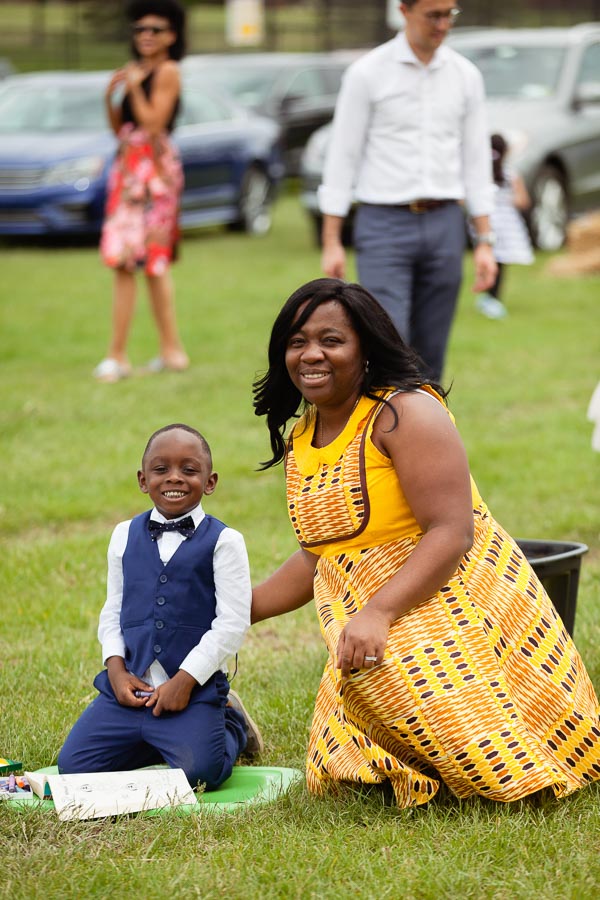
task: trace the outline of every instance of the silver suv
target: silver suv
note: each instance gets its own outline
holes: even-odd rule
[[[490,132],[501,132],[511,145],[510,163],[522,174],[532,198],[529,225],[536,246],[541,250],[556,251],[564,244],[568,220],[572,216],[600,206],[600,24],[582,24],[567,28],[512,29],[461,29],[448,36],[448,44],[474,62],[482,72],[486,87]],[[302,159],[303,188],[302,201],[318,225],[320,217],[316,200],[316,189],[321,179],[329,126],[313,134]]]

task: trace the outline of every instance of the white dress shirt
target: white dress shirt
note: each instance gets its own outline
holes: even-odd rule
[[[251,584],[248,558],[243,535],[228,527],[221,531],[215,547],[213,560],[216,602],[216,613],[211,627],[183,660],[180,667],[194,677],[199,684],[203,684],[219,669],[227,672],[226,659],[236,654],[250,625]],[[108,548],[107,598],[99,618],[98,637],[102,647],[102,656],[104,663],[111,656],[125,657],[125,644],[120,624],[123,590],[123,557],[127,544],[130,523],[129,519],[118,524],[114,530]],[[175,531],[163,533],[156,541],[160,557],[165,565],[186,538]],[[142,678],[154,688],[167,681],[169,677],[160,663],[156,659]],[[201,503],[189,513],[197,527],[205,517]],[[168,521],[154,508],[149,518],[162,522]]]
[[[353,200],[375,204],[406,204],[418,199],[464,199],[471,216],[489,215],[493,208],[493,187],[490,138],[487,125],[483,79],[475,64],[443,44],[427,66],[418,60],[402,31],[396,37],[374,49],[354,62],[345,73],[337,103],[319,198],[320,209],[325,214],[345,217]]]

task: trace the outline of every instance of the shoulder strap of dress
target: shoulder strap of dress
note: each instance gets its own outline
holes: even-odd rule
[[[401,389],[392,388],[385,392],[379,403],[375,405],[369,417],[369,421],[365,429],[365,434],[368,430],[370,438],[376,418],[380,414],[387,402],[399,394],[409,393]],[[435,402],[442,405],[452,420],[453,418],[444,401],[433,389],[429,390],[425,384],[422,388],[418,388],[413,391],[429,397]]]
[[[376,419],[383,409],[388,401],[399,394],[404,393],[401,389],[390,389],[385,392],[377,404],[375,404],[369,413],[363,434],[363,446],[368,436],[370,438]]]

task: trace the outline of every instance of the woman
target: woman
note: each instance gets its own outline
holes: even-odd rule
[[[136,286],[135,273],[137,268],[144,267],[153,312],[159,335],[159,356],[148,365],[151,371],[186,369],[189,362],[179,336],[176,321],[173,288],[169,268],[175,253],[178,236],[178,210],[183,178],[179,155],[168,135],[174,126],[179,107],[181,85],[177,62],[184,54],[184,13],[177,0],[134,0],[127,5],[126,13],[131,24],[134,61],[114,73],[108,85],[105,98],[110,125],[119,139],[119,149],[109,177],[108,195],[100,248],[103,261],[115,270],[112,334],[107,356],[93,371],[97,380],[113,382],[132,374],[127,352],[127,342],[135,305]],[[115,100],[124,93],[120,103]]]
[[[517,545],[492,518],[469,475],[466,454],[438,386],[427,383],[419,373],[419,362],[375,299],[362,287],[327,278],[305,284],[288,299],[274,324],[269,347],[269,370],[255,385],[255,412],[266,416],[273,452],[264,469],[285,459],[289,515],[301,548],[253,593],[253,622],[289,611],[314,599],[329,655],[317,697],[307,760],[308,787],[316,793],[339,781],[392,784],[399,807],[425,803],[438,791],[440,778],[462,799],[476,792],[499,801],[515,800],[549,785],[561,797],[600,777],[600,735],[597,700],[581,659],[540,584]],[[301,406],[303,414],[286,441],[284,428]]]

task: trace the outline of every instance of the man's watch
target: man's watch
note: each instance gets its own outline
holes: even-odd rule
[[[496,234],[492,231],[487,232],[476,235],[475,242],[476,246],[483,244],[492,247],[495,245],[496,239]]]

